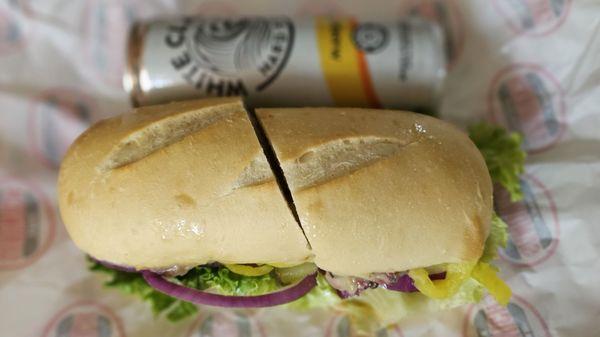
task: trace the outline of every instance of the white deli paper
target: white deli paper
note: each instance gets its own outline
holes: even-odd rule
[[[435,314],[405,318],[395,326],[379,332],[377,336],[460,336],[585,337],[600,336],[600,182],[600,2],[580,0],[462,1],[267,1],[122,1],[6,0],[0,7],[0,336],[146,337],[153,336],[214,336],[225,337],[308,336],[339,337],[356,335],[347,318],[334,312],[322,311],[299,315],[278,309],[231,311],[202,307],[199,316],[174,324],[152,315],[149,307],[137,299],[100,286],[104,278],[86,271],[83,255],[68,238],[58,214],[55,192],[57,170],[61,157],[78,134],[95,121],[127,110],[130,102],[121,85],[127,27],[136,19],[183,14],[228,15],[263,15],[284,14],[292,16],[331,14],[373,20],[415,15],[438,21],[446,30],[451,61],[443,91],[440,110],[441,117],[463,126],[485,119],[524,133],[528,159],[522,185],[526,199],[513,205],[504,195],[496,195],[497,209],[510,226],[510,241],[499,262],[503,275],[515,293],[506,309],[487,297],[482,303]]]

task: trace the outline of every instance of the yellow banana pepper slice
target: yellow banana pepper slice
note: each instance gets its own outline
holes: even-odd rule
[[[488,291],[496,300],[500,305],[506,306],[510,300],[511,294],[511,290],[508,286],[503,280],[498,277],[497,273],[498,269],[491,265],[490,264],[481,262],[476,265],[474,269],[471,276],[485,287]]]
[[[470,277],[472,271],[475,265],[474,263],[453,263],[447,265],[445,279],[432,281],[429,277],[429,274],[426,269],[422,268],[414,269],[409,271],[408,275],[413,279],[415,287],[423,294],[431,298],[438,299],[442,299],[447,298],[455,294],[466,279]]]
[[[251,266],[247,265],[235,264],[226,264],[225,267],[234,273],[241,275],[248,276],[261,276],[270,273],[274,267],[269,265],[263,265],[256,267]]]

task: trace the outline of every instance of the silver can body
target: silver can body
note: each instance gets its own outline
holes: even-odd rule
[[[435,106],[445,73],[447,61],[443,33],[436,24],[412,18],[389,23],[371,22],[358,22],[352,19],[313,18],[296,20],[285,17],[214,18],[196,17],[135,24],[130,33],[128,44],[128,66],[123,82],[135,105],[148,105],[178,100],[214,96],[243,96],[250,106],[344,106],[430,110]]]

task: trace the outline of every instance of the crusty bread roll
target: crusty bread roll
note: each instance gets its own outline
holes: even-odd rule
[[[492,184],[483,157],[467,135],[446,122],[427,116],[406,112],[341,108],[305,108],[301,109],[258,109],[257,115],[275,151],[289,185],[301,223],[319,267],[336,274],[360,276],[375,272],[393,272],[445,263],[479,260],[489,230],[492,208]]]
[[[100,122],[81,135],[68,152],[62,164],[59,177],[59,204],[62,217],[70,236],[79,247],[95,258],[142,269],[158,269],[176,266],[193,266],[215,261],[226,263],[263,263],[298,264],[310,258],[308,245],[273,177],[272,172],[241,102],[236,99],[207,99],[144,108]]]
[[[193,266],[211,262],[292,265],[313,260],[321,268],[339,275],[364,276],[374,272],[394,272],[452,262],[475,261],[480,257],[489,230],[492,208],[492,184],[483,157],[465,133],[440,120],[408,112],[342,108],[260,109],[256,113],[263,130],[277,157],[268,161],[245,110],[238,99],[206,99],[143,108],[98,123],[83,134],[68,151],[59,173],[59,205],[66,228],[77,245],[95,258],[140,269],[166,269],[176,266]],[[301,223],[301,229],[281,192],[270,166],[278,162],[281,166]]]

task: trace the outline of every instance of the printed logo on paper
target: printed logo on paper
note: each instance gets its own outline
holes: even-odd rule
[[[107,307],[98,303],[88,301],[84,301],[68,306],[56,315],[48,324],[44,332],[43,337],[125,337],[121,320]]]
[[[255,319],[239,312],[232,312],[213,312],[199,318],[192,326],[187,336],[192,337],[266,337],[263,326]]]
[[[446,52],[449,62],[449,67],[456,63],[462,52],[464,41],[464,20],[460,9],[460,5],[454,0],[426,0],[422,1],[416,0],[411,0],[407,1],[402,1],[400,11],[402,15],[415,16],[438,23],[441,27],[445,36],[445,44]]]
[[[14,12],[10,12],[3,8],[0,8],[0,56],[4,56],[22,48],[26,41],[26,33],[25,28],[21,22],[20,23]]]
[[[512,131],[516,131],[524,135],[524,148],[530,152],[538,152],[550,148],[560,140],[566,129],[566,118],[564,94],[560,85],[553,75],[539,66],[531,64],[516,64],[503,69],[493,78],[488,95],[488,104],[492,119]]]
[[[222,18],[198,18],[196,19],[184,19],[179,23],[170,25],[164,37],[164,43],[171,50],[170,65],[187,82],[204,95],[209,96],[245,96],[253,92],[261,92],[275,81],[287,63],[294,41],[294,25],[288,18],[273,19],[253,18],[226,19]]]
[[[33,101],[29,110],[30,147],[35,157],[48,166],[57,168],[69,146],[90,124],[95,113],[95,104],[90,97],[74,90],[66,89],[51,89],[44,92]]]
[[[550,191],[536,178],[528,173],[521,176],[520,182],[524,198],[517,202],[511,202],[507,191],[501,188],[496,190],[494,195],[495,207],[499,215],[508,224],[509,238],[506,248],[500,250],[500,256],[511,263],[520,266],[532,266],[543,262],[555,253],[559,240],[559,225],[556,207]]]
[[[81,22],[83,50],[86,62],[92,71],[107,84],[120,88],[122,84],[122,78],[125,70],[126,46],[129,28],[143,7],[131,1],[107,0],[109,1],[87,1]]]
[[[562,25],[569,13],[571,4],[571,0],[513,0],[509,1],[501,0],[493,0],[492,3],[496,9],[504,18],[507,24],[515,33],[538,36],[546,35],[554,31]]]
[[[46,252],[54,238],[55,230],[55,215],[53,209],[44,193],[33,183],[11,178],[1,178],[0,183],[0,270],[24,268],[34,262]]]
[[[327,329],[326,327],[325,337],[358,337],[357,333],[353,327],[350,320],[347,316],[339,315],[332,318],[328,324]],[[402,332],[398,325],[392,325],[392,326],[378,330],[375,334],[375,337],[404,337]]]
[[[471,306],[467,313],[463,327],[463,337],[552,337],[546,323],[539,313],[536,308],[522,298],[513,294],[510,303],[505,307],[500,305],[490,296],[486,296],[481,303]]]

